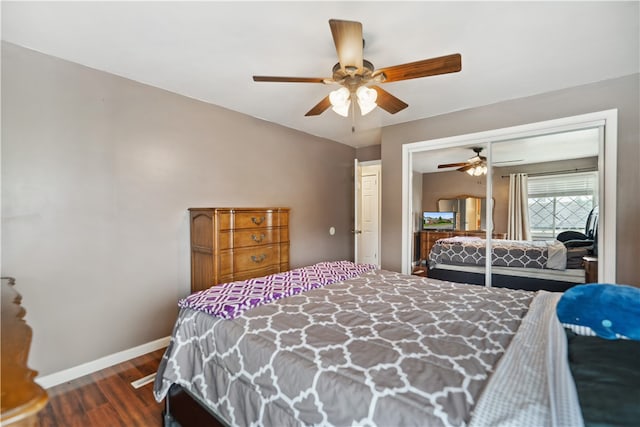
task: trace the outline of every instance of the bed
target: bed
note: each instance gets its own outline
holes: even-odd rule
[[[498,426],[519,425],[583,425],[582,414],[568,361],[566,335],[554,312],[560,293],[534,292],[458,284],[359,266],[358,271],[351,275],[339,274],[332,280],[303,280],[306,276],[298,270],[294,293],[282,285],[283,275],[273,277],[275,286],[263,278],[252,283],[237,284],[214,295],[195,294],[180,302],[182,306],[169,346],[159,368],[154,387],[156,400],[166,398],[165,425],[214,425],[310,425],[444,425]],[[337,263],[341,272],[357,268],[351,263]],[[332,263],[323,263],[310,267],[330,271]],[[269,294],[261,303],[254,287]],[[225,293],[234,297],[222,303],[219,296]]]
[[[541,241],[524,241],[500,239],[492,239],[492,286],[529,290],[544,290],[562,292],[577,284],[585,282],[585,271],[582,267],[582,259],[588,252],[588,248],[584,247],[567,248],[563,243],[557,240]],[[430,251],[428,261],[429,277],[462,283],[485,284],[486,240],[478,237],[453,237],[437,240]]]

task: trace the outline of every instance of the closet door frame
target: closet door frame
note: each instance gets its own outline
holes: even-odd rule
[[[617,151],[617,125],[618,109],[612,109],[603,111],[481,132],[404,144],[402,148],[402,238],[401,271],[408,275],[411,271],[411,260],[413,225],[413,179],[413,154],[431,150],[463,146],[485,144],[489,146],[486,154],[489,167],[487,178],[487,200],[491,200],[492,188],[491,179],[491,144],[515,139],[590,128],[601,128],[598,159],[600,198],[599,236],[604,236],[599,242],[599,265],[598,278],[599,282],[616,283],[616,253]],[[491,210],[487,209],[486,229],[491,230],[492,225]],[[491,268],[488,261],[486,275],[490,280]],[[486,237],[490,240],[490,234]]]

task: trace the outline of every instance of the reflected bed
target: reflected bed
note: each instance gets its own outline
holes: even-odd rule
[[[577,284],[585,282],[585,272],[583,268],[570,268],[581,266],[582,258],[586,253],[586,248],[568,249],[559,241],[523,241],[499,239],[492,239],[492,286],[512,288],[511,289],[563,291]],[[486,240],[475,237],[454,237],[436,240],[429,254],[429,277],[462,283],[485,284]]]

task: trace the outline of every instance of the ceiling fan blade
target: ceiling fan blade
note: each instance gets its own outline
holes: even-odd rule
[[[391,114],[394,114],[409,106],[407,104],[383,89],[377,86],[370,86],[377,92],[377,96],[376,103],[377,105]]]
[[[438,165],[438,168],[448,168],[464,166],[468,166],[469,164],[465,162],[460,163],[442,164]]]
[[[374,72],[374,76],[384,73],[385,77],[384,81],[385,83],[429,76],[457,72],[461,70],[461,54],[453,54],[445,56],[423,60],[405,64],[379,69]]]
[[[256,82],[284,82],[307,83],[325,83],[326,78],[318,78],[312,77],[314,78],[300,77],[289,77],[267,76],[253,76],[253,80]]]
[[[310,110],[304,115],[307,116],[314,116],[322,114],[324,111],[331,107],[331,102],[330,104],[329,96],[327,96],[324,98]]]
[[[344,71],[351,71],[347,68],[354,67],[357,72],[363,71],[363,46],[362,25],[360,22],[331,19],[329,22],[340,65]]]
[[[457,169],[458,170],[456,171],[465,172],[475,166],[470,164],[469,164],[467,165],[466,165]]]

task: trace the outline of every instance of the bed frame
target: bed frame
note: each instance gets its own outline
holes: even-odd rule
[[[581,282],[551,279],[529,276],[501,274],[492,273],[492,286],[513,289],[517,289],[531,291],[543,290],[557,292],[563,292],[574,286],[585,282]],[[428,277],[448,281],[481,285],[485,285],[485,276],[484,272],[467,271],[456,269],[441,268],[438,264],[435,268],[428,268]]]
[[[228,424],[223,421],[209,409],[199,402],[194,396],[181,386],[176,384],[172,384],[165,398],[165,408],[162,413],[163,423],[163,427],[179,427],[200,426],[223,427],[228,427]]]

